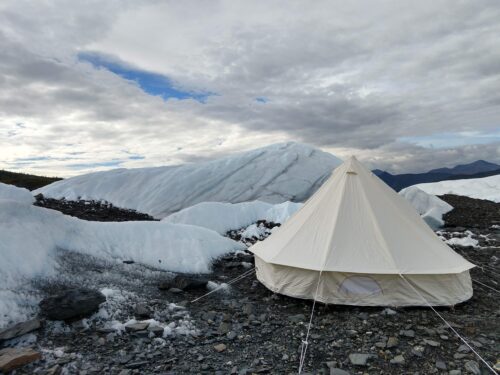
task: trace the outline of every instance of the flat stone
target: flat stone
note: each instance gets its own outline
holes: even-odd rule
[[[353,354],[349,354],[349,358],[350,362],[354,365],[361,366],[365,366],[367,365],[367,361],[373,357],[373,355],[371,354],[357,353],[351,353]]]
[[[148,328],[149,324],[148,322],[140,322],[131,324],[125,326],[125,330],[128,332],[133,332],[145,330]]]
[[[388,338],[386,345],[387,348],[392,348],[398,346],[399,342],[398,338],[393,336]]]
[[[202,318],[207,321],[214,321],[217,315],[215,311],[209,311],[204,313],[203,312]]]
[[[52,320],[70,320],[87,316],[98,310],[100,304],[106,301],[106,297],[98,291],[85,288],[76,288],[64,291],[60,294],[43,299],[39,304],[41,312],[41,314]]]
[[[226,346],[226,345],[222,343],[220,344],[214,345],[214,349],[218,352],[220,353],[221,352],[225,351],[227,347]]]
[[[253,314],[254,311],[253,304],[249,303],[245,303],[242,308],[242,312],[247,315],[249,315]]]
[[[397,355],[397,356],[390,360],[391,365],[392,364],[401,365],[405,363],[405,359],[403,355]]]
[[[222,335],[226,334],[230,331],[231,331],[232,326],[231,323],[223,322],[219,325],[218,329],[218,333]]]
[[[25,334],[40,328],[40,320],[36,318],[27,321],[18,323],[10,326],[0,331],[0,341],[4,340],[8,340]]]
[[[339,368],[330,368],[330,375],[350,375],[350,373],[349,372]]]
[[[415,333],[414,330],[401,330],[400,333],[400,335],[411,338],[414,338],[415,337]]]
[[[416,356],[418,357],[422,357],[424,353],[426,347],[418,345],[413,347],[411,353]]]
[[[439,347],[440,345],[440,343],[436,341],[432,340],[424,339],[424,343],[427,345],[434,347]]]
[[[288,317],[288,320],[294,323],[298,323],[304,321],[306,319],[304,314],[297,314]]]
[[[465,368],[468,372],[473,374],[476,375],[481,375],[481,371],[477,362],[475,361],[470,360],[465,363]]]
[[[445,362],[441,360],[437,360],[435,364],[436,368],[440,370],[447,370],[447,366]]]
[[[456,370],[451,370],[447,373],[450,375],[461,375],[461,370],[455,369]]]
[[[40,353],[30,348],[6,348],[1,350],[0,351],[0,371],[6,373],[25,365],[38,360],[42,358]]]
[[[136,362],[128,363],[126,366],[127,368],[136,369],[143,367],[149,363],[146,361],[140,361]]]

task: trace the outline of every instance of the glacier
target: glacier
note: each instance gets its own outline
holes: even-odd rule
[[[214,160],[184,165],[131,169],[117,169],[77,176],[56,182],[36,190],[34,194],[40,193],[49,198],[73,200],[104,200],[118,207],[136,210],[160,219],[170,214],[199,203],[208,201],[235,203],[259,200],[267,203],[302,202],[314,193],[329,176],[334,168],[340,164],[341,160],[331,154],[304,144],[291,142],[276,144]]]
[[[443,215],[452,210],[453,208],[451,205],[435,196],[425,192],[416,186],[412,186],[404,189],[399,192],[404,198],[410,202],[410,203],[421,216],[424,221],[434,230],[444,225]]]
[[[466,196],[472,198],[489,200],[495,202],[500,202],[500,174],[492,176],[474,179],[452,180],[448,180],[432,183],[425,183],[413,185],[430,194],[437,195],[452,194]]]

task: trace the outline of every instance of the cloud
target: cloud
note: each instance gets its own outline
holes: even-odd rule
[[[500,51],[496,37],[500,32],[500,7],[495,0],[456,3],[450,0],[438,0],[409,3],[387,0],[369,8],[366,2],[317,1],[313,6],[300,1],[215,1],[151,2],[113,1],[81,4],[67,1],[30,2],[20,1],[3,2],[0,10],[0,167],[65,175],[109,168],[109,161],[120,161],[120,166],[131,167],[189,162],[290,139],[305,142],[340,154],[357,153],[367,162],[395,171],[426,169],[476,158],[499,161],[498,134],[500,127]],[[19,158],[32,158],[22,164],[14,164]],[[72,153],[77,160],[64,160]]]

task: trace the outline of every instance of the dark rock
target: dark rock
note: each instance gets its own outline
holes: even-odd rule
[[[136,362],[130,363],[126,365],[127,368],[136,369],[146,366],[149,363],[146,361],[140,361]]]
[[[58,295],[49,297],[42,300],[39,305],[40,306],[41,314],[52,320],[70,320],[87,316],[98,310],[100,304],[106,301],[106,297],[100,292],[89,289],[80,288],[78,289],[70,289]]]
[[[172,288],[183,290],[190,290],[206,288],[206,286],[209,280],[207,279],[190,277],[182,275],[177,275],[171,280],[164,281],[159,284],[159,289],[164,290],[168,290]]]
[[[6,373],[25,365],[38,360],[42,358],[40,353],[30,348],[6,348],[1,350],[0,351],[0,371]]]
[[[139,303],[135,305],[134,312],[135,316],[142,318],[148,318],[151,316],[151,312],[147,305],[143,303]]]
[[[5,340],[11,339],[25,334],[40,328],[40,320],[36,318],[31,320],[30,320],[12,325],[0,331],[0,341]]]
[[[73,201],[71,200],[46,198],[41,194],[37,194],[35,205],[38,206],[56,210],[68,215],[80,218],[81,219],[95,221],[152,221],[157,220],[147,214],[141,213],[133,210],[116,207],[107,202],[80,200]]]
[[[162,336],[164,332],[164,328],[159,326],[149,326],[148,329],[148,331],[153,333],[156,337],[160,337]]]
[[[247,315],[249,315],[253,314],[254,311],[253,304],[249,303],[245,303],[242,308],[242,312]]]
[[[145,330],[148,328],[149,324],[148,322],[139,322],[137,323],[129,324],[125,326],[125,330],[128,332],[133,332]]]
[[[222,322],[219,326],[218,329],[218,333],[222,335],[226,334],[231,330],[232,326],[231,324],[226,322]]]

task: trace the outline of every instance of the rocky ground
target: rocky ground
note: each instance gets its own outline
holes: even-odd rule
[[[253,255],[243,252],[226,256],[215,263],[213,273],[195,280],[174,278],[174,274],[148,268],[138,264],[116,264],[73,253],[60,258],[60,275],[54,280],[39,280],[34,286],[43,298],[70,288],[88,288],[101,291],[108,298],[98,312],[87,318],[68,322],[41,320],[41,327],[19,338],[5,341],[3,346],[31,346],[43,358],[17,370],[16,374],[251,374],[257,373],[288,374],[297,372],[301,342],[304,338],[312,303],[274,294],[257,282],[252,269]],[[430,308],[370,308],[319,304],[316,309],[304,373],[321,374],[482,374],[491,373]],[[463,213],[471,210],[470,201],[455,199],[457,213],[446,228],[438,233],[445,239],[469,237],[477,241],[476,247],[454,246],[458,252],[479,266],[471,271],[474,282],[474,296],[468,302],[449,308],[438,308],[439,313],[461,334],[467,338],[488,363],[495,365],[500,357],[500,309],[497,301],[500,279],[500,228],[497,224],[498,204],[484,206],[488,212],[478,213],[480,225],[472,227],[467,220],[460,221]],[[248,276],[229,286],[224,284],[247,271]],[[262,233],[266,233],[273,224],[261,222]],[[214,288],[221,289],[197,301],[193,301]],[[234,231],[228,235],[239,240],[240,232]],[[462,201],[468,207],[459,207]],[[244,239],[251,243],[257,239]],[[483,207],[479,201],[475,207]]]
[[[134,210],[130,210],[116,207],[107,202],[81,200],[77,201],[61,200],[44,197],[42,194],[37,194],[35,205],[46,208],[57,210],[67,215],[77,217],[84,220],[95,221],[133,221],[156,220],[148,214],[141,213]]]

